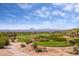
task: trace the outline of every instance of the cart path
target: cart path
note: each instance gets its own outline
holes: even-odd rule
[[[14,54],[14,56],[29,56],[31,55],[27,53],[23,53],[17,50],[19,49],[16,48],[16,44],[15,43],[11,43],[11,45],[6,47],[10,49],[7,49],[8,51]]]
[[[11,43],[11,45],[6,47],[9,48],[6,50],[13,54],[13,56],[32,56],[32,53],[30,54],[26,52],[25,53],[23,52],[18,51],[17,45],[21,45],[17,43]],[[60,55],[64,55],[69,56],[73,54],[70,54],[63,50],[66,48],[63,49],[54,47],[53,50],[53,51],[57,52],[54,54],[59,53]],[[50,55],[50,54],[49,53],[49,55]]]

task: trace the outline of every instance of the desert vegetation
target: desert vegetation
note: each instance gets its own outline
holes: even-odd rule
[[[0,48],[5,48],[3,47],[9,45],[9,38],[6,33],[0,33]]]
[[[45,47],[67,47],[77,45],[79,46],[79,29],[71,29],[73,30],[69,30],[58,32],[0,32],[0,48],[4,48],[5,46],[9,45],[10,41],[15,42],[16,39],[18,43],[19,42],[23,42],[26,44],[21,44],[21,48],[26,47],[26,45],[31,44],[32,44],[31,47],[37,52],[43,52],[47,51]]]

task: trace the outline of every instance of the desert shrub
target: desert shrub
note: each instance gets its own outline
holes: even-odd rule
[[[37,41],[39,41],[41,39],[39,35],[37,35],[33,38]]]
[[[27,47],[26,46],[25,44],[21,44],[22,49],[23,47]]]
[[[46,35],[37,35],[33,38],[37,40],[35,41],[49,41],[48,36]]]
[[[79,39],[74,39],[76,43],[79,43]]]
[[[36,48],[35,51],[38,52],[42,52],[42,49],[40,48]]]
[[[11,32],[7,33],[8,38],[9,37],[13,37],[16,38],[17,34],[18,33],[12,32]]]
[[[6,46],[10,45],[10,43],[8,39],[7,39],[5,44]]]
[[[38,48],[37,47],[37,43],[32,43],[33,50],[34,49]]]
[[[32,40],[31,39],[27,39],[26,42],[26,44],[32,43]]]
[[[75,44],[77,42],[74,40],[69,40],[70,45],[71,44]]]
[[[3,36],[1,37],[0,38],[0,48],[4,48],[3,47],[8,45],[9,43],[8,38],[4,36]]]
[[[79,49],[78,51],[79,47],[77,45],[73,47],[73,53],[75,54],[79,54]]]
[[[59,38],[61,37],[57,38],[56,38],[52,40],[59,41],[66,41],[66,38]]]
[[[79,45],[79,39],[74,39],[75,43],[75,44]]]
[[[10,38],[11,41],[14,42],[15,42],[15,39],[14,38]]]
[[[30,37],[28,37],[25,35],[19,35],[21,36],[17,36],[18,41],[21,42],[25,42],[27,44],[32,43],[32,39],[31,41]]]
[[[48,38],[47,35],[39,35],[39,38]]]
[[[7,33],[5,32],[0,32],[0,37],[5,36],[7,36]]]
[[[66,38],[59,36],[61,35],[52,34],[51,35],[50,34],[48,38],[52,40],[59,41],[66,41]]]
[[[36,52],[47,52],[47,50],[44,46],[34,45],[34,48]],[[36,42],[36,44],[37,44],[37,43]]]

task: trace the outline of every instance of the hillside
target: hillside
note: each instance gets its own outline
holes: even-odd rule
[[[79,37],[79,28],[74,28],[76,29],[72,29],[63,31],[63,33],[69,36],[75,37]]]

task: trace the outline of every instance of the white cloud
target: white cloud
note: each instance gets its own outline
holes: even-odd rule
[[[32,4],[26,3],[19,3],[21,4],[17,4],[20,8],[24,9],[28,9],[32,7]]]
[[[77,3],[67,3],[69,4],[64,4],[64,6],[63,10],[65,11],[69,11],[70,12],[74,10],[74,11],[79,13],[79,4]]]
[[[42,22],[39,24],[49,24],[47,25],[52,24],[52,22],[48,20]]]
[[[68,11],[72,11],[74,7],[74,4],[68,3],[69,4],[64,4],[64,6],[63,10]]]
[[[48,21],[43,22],[46,24],[50,24],[50,22]]]
[[[12,18],[7,18],[6,21],[8,24],[12,24],[17,22],[17,20]]]
[[[79,21],[79,16],[74,16],[71,18],[75,20],[72,21],[77,22]]]
[[[74,5],[76,6],[75,7],[79,8],[79,4],[78,3]]]
[[[1,29],[8,29],[12,30],[21,29],[27,29],[31,28],[31,27],[25,24],[2,24],[0,25]],[[6,27],[6,25],[7,25],[7,26]]]
[[[79,4],[76,4],[75,7],[75,12],[79,13]]]
[[[75,12],[78,12],[79,14],[79,8],[77,8],[76,7]]]
[[[52,14],[54,15],[58,15],[59,13],[59,11],[53,11]]]
[[[13,17],[16,17],[16,15],[12,14],[8,14],[7,16],[15,18]]]
[[[64,4],[62,3],[52,3],[52,5],[57,6],[62,6]]]
[[[63,6],[62,9],[62,10],[66,11],[73,12],[73,11],[79,13],[79,3],[54,3],[51,5],[56,6]]]
[[[79,16],[78,16],[76,17],[74,18],[78,20],[79,20]]]
[[[36,14],[41,17],[48,17],[50,14],[50,10],[49,12],[47,7],[43,7],[39,10],[36,10]]]
[[[54,11],[51,13],[54,15],[59,15],[63,17],[66,17],[66,13],[58,10]]]
[[[28,20],[32,18],[31,17],[26,15],[24,15],[23,18]]]
[[[75,4],[73,3],[54,3],[51,5],[59,6],[63,6],[63,10],[67,11],[71,11],[73,8]]]
[[[44,29],[44,28],[49,28],[49,29],[70,29],[75,27],[71,27],[72,25],[69,25],[64,23],[66,23],[66,20],[63,20],[63,19],[58,19],[58,21],[53,21],[52,23],[51,21],[44,21],[39,24],[36,25],[34,25],[36,29],[37,28],[37,29]],[[64,25],[65,24],[65,25]]]

